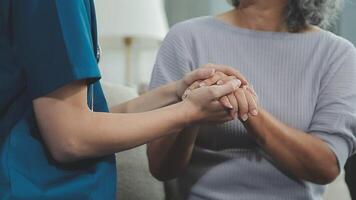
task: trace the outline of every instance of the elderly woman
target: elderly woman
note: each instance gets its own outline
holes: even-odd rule
[[[338,0],[234,0],[235,9],[215,17],[204,17],[187,21],[176,25],[167,36],[158,55],[151,84],[152,88],[179,79],[186,73],[207,62],[224,64],[236,67],[248,80],[249,84],[254,86],[259,98],[258,116],[251,115],[246,109],[239,109],[239,119],[222,125],[192,125],[180,134],[164,137],[149,144],[148,155],[152,174],[160,180],[178,179],[170,188],[174,187],[176,193],[167,195],[175,199],[258,200],[308,200],[321,199],[326,185],[336,179],[346,160],[355,150],[356,142],[353,134],[356,130],[356,50],[351,43],[323,29],[331,23],[343,1]],[[229,95],[229,99],[235,110],[246,105],[246,101],[242,101]],[[202,83],[201,86],[217,82],[217,78]],[[222,75],[219,79],[228,79]]]

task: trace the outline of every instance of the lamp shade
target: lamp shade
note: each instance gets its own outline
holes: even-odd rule
[[[125,37],[145,39],[162,40],[168,32],[168,24],[163,2],[162,0],[97,0],[96,5],[98,20],[99,37],[118,37],[125,38]]]

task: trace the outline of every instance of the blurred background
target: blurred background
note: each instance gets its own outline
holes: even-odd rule
[[[100,33],[100,38],[103,54],[103,58],[101,64],[101,69],[103,73],[103,80],[117,84],[126,84],[132,86],[137,86],[141,83],[145,83],[149,82],[151,72],[159,44],[163,39],[169,28],[176,23],[195,17],[210,15],[214,15],[231,9],[231,6],[224,0],[96,0],[97,8],[98,25]],[[337,24],[332,29],[332,31],[348,39],[356,45],[356,0],[346,0],[346,5]],[[130,47],[130,56],[125,56],[125,37],[133,39],[126,42],[131,42]],[[124,71],[129,67],[130,73]],[[129,66],[126,66],[128,62],[127,59],[130,59]]]
[[[149,82],[155,59],[157,52],[162,41],[169,30],[173,25],[181,21],[200,16],[213,15],[226,11],[233,8],[224,0],[96,0],[99,36],[102,52],[100,66],[103,76],[104,88],[109,104],[113,105],[132,98],[145,91]],[[147,163],[144,146],[124,153],[117,155],[120,180],[119,199],[127,200],[134,199],[164,199],[163,185],[156,181],[151,177],[147,168]],[[334,27],[330,28],[331,31],[348,39],[356,45],[356,0],[346,0],[346,5]],[[326,196],[326,200],[350,200],[350,198],[342,176],[329,187]]]

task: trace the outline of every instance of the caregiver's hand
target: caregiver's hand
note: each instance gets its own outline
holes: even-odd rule
[[[255,92],[251,86],[244,84],[238,89],[233,93],[227,95],[220,98],[220,103],[231,110],[230,115],[236,117],[237,115],[244,121],[248,120],[249,115],[256,116],[258,113],[258,98]],[[229,76],[225,74],[220,72],[216,72],[213,76],[203,81],[196,81],[188,88],[187,92],[189,92],[200,87],[208,86],[216,84],[220,85],[237,78],[234,76]]]
[[[227,76],[232,76],[239,80],[244,85],[248,84],[247,79],[237,70],[231,67],[223,65],[210,64],[206,64],[200,68],[191,72],[186,74],[182,79],[176,82],[176,94],[178,99],[182,99],[181,98],[188,87],[194,84],[198,86],[200,82],[206,80],[210,80],[211,78],[215,78],[220,75],[223,74]],[[211,84],[206,84],[209,85],[214,85],[215,83]],[[219,80],[222,79],[221,77]],[[195,89],[198,87],[194,88]]]
[[[183,105],[187,112],[187,118],[189,122],[195,123],[224,122],[234,119],[230,114],[228,110],[217,101],[219,99],[223,96],[233,93],[239,88],[241,82],[235,79],[227,82],[221,85],[216,85],[198,88],[187,93],[186,93],[185,97],[183,101]]]

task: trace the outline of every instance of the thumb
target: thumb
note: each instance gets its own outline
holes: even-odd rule
[[[215,69],[207,68],[201,68],[196,70],[195,70],[187,74],[183,79],[185,84],[189,86],[190,85],[199,80],[203,80],[211,77],[215,73]]]
[[[232,80],[223,85],[218,85],[210,86],[212,91],[213,97],[211,98],[215,99],[218,99],[229,94],[233,92],[238,88],[241,86],[241,81],[237,79],[233,79],[235,80]]]

